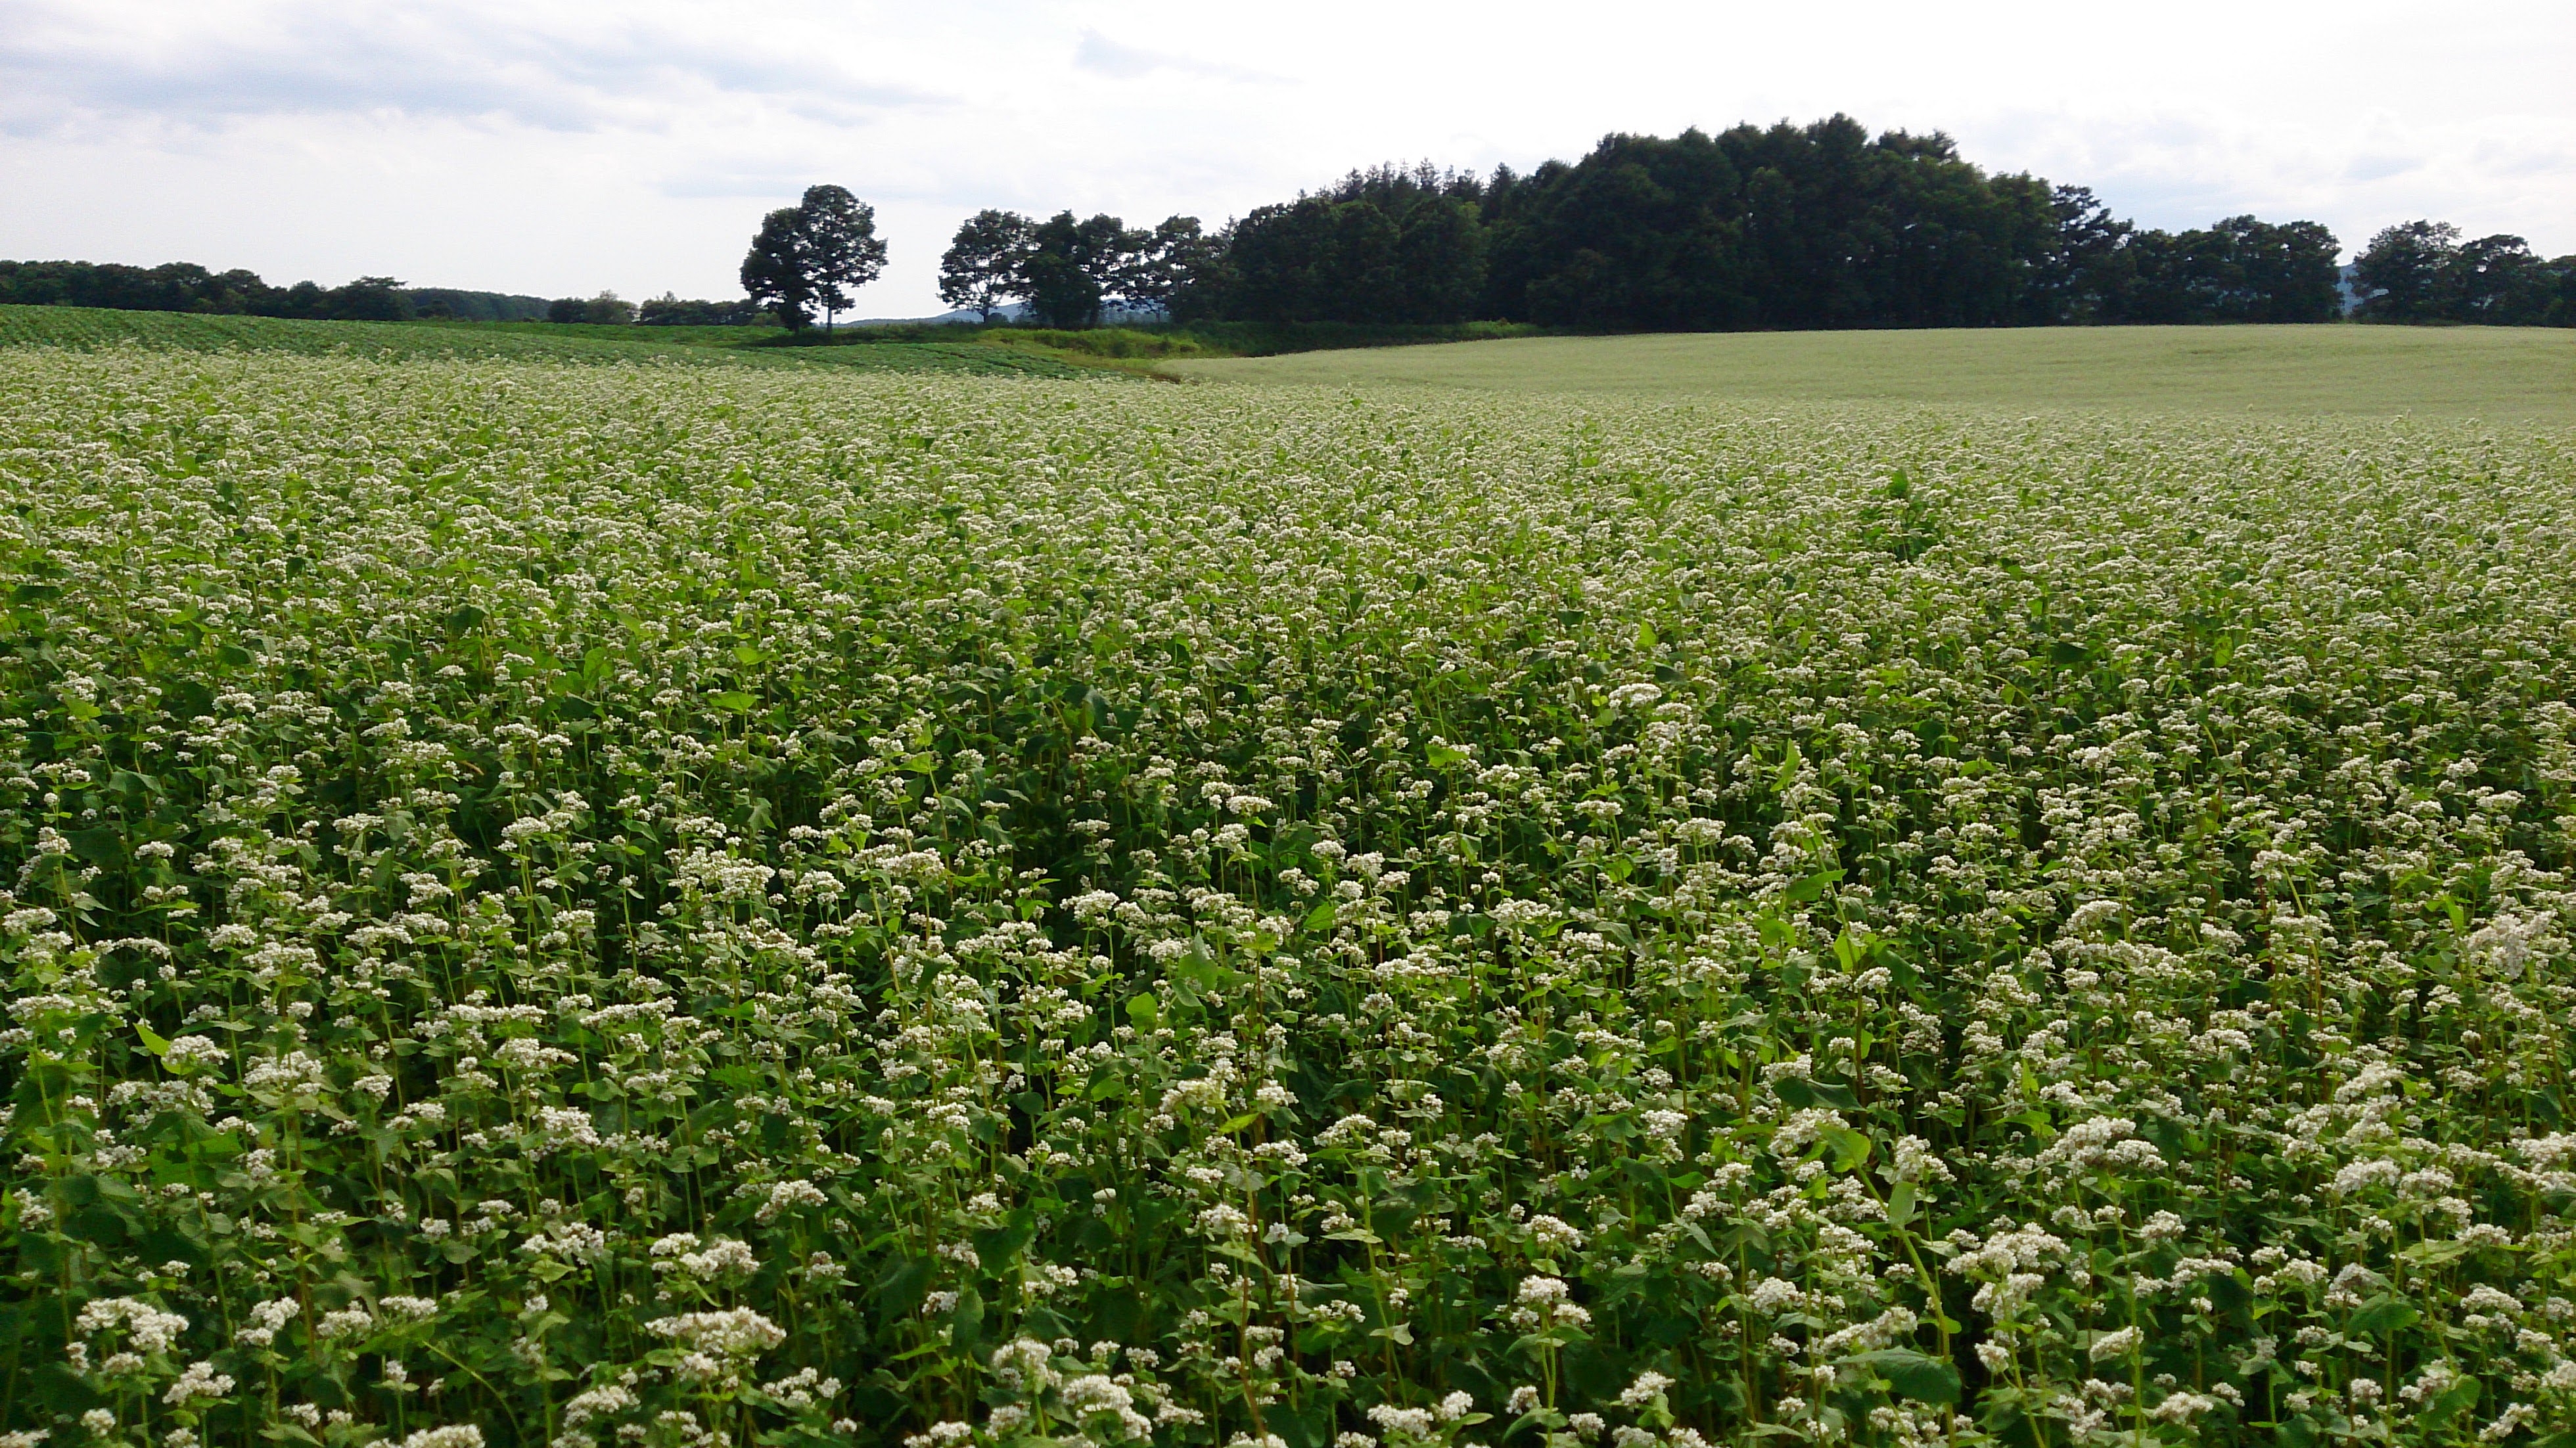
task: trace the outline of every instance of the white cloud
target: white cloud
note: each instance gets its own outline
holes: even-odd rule
[[[1223,63],[1195,59],[1115,42],[1096,30],[1085,30],[1074,52],[1074,65],[1080,69],[1119,79],[1141,79],[1162,72],[1222,81],[1256,84],[1281,84],[1284,78],[1257,70]]]
[[[778,0],[756,7],[657,0],[427,0],[399,7],[251,0],[165,4],[0,0],[0,256],[249,264],[278,280],[389,271],[418,282],[538,292],[725,293],[758,214],[827,179],[876,202],[895,265],[861,302],[880,315],[930,311],[936,258],[958,217],[982,206],[1221,219],[1378,160],[1423,158],[1477,169],[1577,155],[1609,130],[1661,132],[1849,112],[1871,126],[1949,131],[1980,164],[2093,185],[2114,208],[2151,225],[2190,226],[2239,212],[2323,220],[2353,246],[2378,226],[2424,214],[2526,235],[2544,252],[2576,251],[2576,93],[2561,73],[2576,44],[2576,12],[2559,0],[2503,0],[2436,22],[2402,0],[2317,5],[2175,0],[2148,15],[2006,0],[1938,7],[1870,0],[1829,9],[1607,0],[1591,5],[1312,0],[1293,9],[1139,0]]]

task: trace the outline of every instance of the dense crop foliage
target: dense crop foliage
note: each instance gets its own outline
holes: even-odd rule
[[[0,886],[7,987],[2,1426],[61,1445],[914,1443],[1422,1444],[2530,1442],[2576,1421],[2576,1171],[2566,879],[2576,798],[2576,464],[2563,440],[2393,426],[2037,422],[1899,410],[1790,412],[448,361],[0,354]]]

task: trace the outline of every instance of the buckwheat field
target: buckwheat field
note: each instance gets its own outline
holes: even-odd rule
[[[2401,422],[2155,420],[427,360],[15,351],[0,366],[0,970],[5,970],[0,1444],[457,1448],[855,1444],[1424,1448],[1435,1445],[2576,1443],[2576,1141],[2569,880],[2576,792],[2576,439]]]

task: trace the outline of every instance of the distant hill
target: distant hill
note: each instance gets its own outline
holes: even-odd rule
[[[1084,365],[1054,353],[975,340],[885,342],[863,345],[781,348],[743,343],[775,334],[773,329],[665,328],[628,325],[468,324],[282,319],[249,315],[0,304],[0,349],[45,348],[85,351],[131,345],[162,349],[354,356],[382,361],[493,358],[549,363],[660,364],[795,370],[820,366],[851,371],[1032,376],[1063,378],[1115,376],[1109,369]]]

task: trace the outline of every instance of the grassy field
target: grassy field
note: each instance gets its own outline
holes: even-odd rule
[[[2428,421],[2198,417],[1382,389],[1115,386],[763,365],[611,367],[349,351],[0,351],[0,1442],[137,1448],[1149,1448],[2328,1448],[2570,1448],[2576,1402],[2576,454],[2566,433]]]
[[[2109,328],[1659,335],[1606,338],[1545,338],[1166,364],[1170,372],[1202,380],[1365,386],[1438,386],[1511,393],[1555,393],[1669,399],[1893,400],[2021,408],[2102,408],[2196,414],[2417,415],[2565,425],[2576,422],[2576,330],[2372,326]]]
[[[539,323],[333,322],[75,308],[0,306],[0,348],[45,347],[88,349],[129,345],[152,349],[267,352],[312,355],[343,353],[384,358],[477,358],[590,363],[664,362],[696,365],[843,369],[876,372],[1075,377],[1106,371],[1041,349],[968,340],[789,348],[744,345],[778,335],[769,328],[662,328],[559,325]]]

